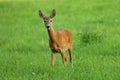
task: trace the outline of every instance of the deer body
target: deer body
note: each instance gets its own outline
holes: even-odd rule
[[[52,26],[52,20],[56,13],[55,14],[55,10],[53,10],[51,15],[48,17],[44,16],[42,12],[40,10],[39,13],[40,17],[43,18],[44,22],[48,32],[49,38],[49,45],[51,49],[52,55],[51,53],[51,57],[52,61],[51,59],[52,66],[54,66],[55,56],[57,52],[61,53],[62,59],[64,66],[66,66],[67,57],[65,53],[66,49],[67,50],[69,51],[70,61],[72,66],[73,66],[72,55],[72,34],[67,30],[60,30],[56,32],[56,30],[55,32]]]

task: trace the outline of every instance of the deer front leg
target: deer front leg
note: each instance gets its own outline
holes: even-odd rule
[[[52,52],[51,57],[51,62],[53,68],[54,64],[56,54]]]
[[[62,59],[64,66],[66,66],[67,58],[65,52],[61,52]]]

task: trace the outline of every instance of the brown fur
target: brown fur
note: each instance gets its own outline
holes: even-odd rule
[[[52,52],[51,56],[52,60],[51,59],[52,66],[54,66],[55,56],[57,52],[61,53],[62,58],[64,66],[66,66],[67,57],[65,53],[66,49],[67,50],[69,51],[70,61],[72,66],[73,66],[72,53],[72,34],[67,30],[60,30],[56,32],[56,30],[55,32],[51,24],[52,22],[49,21],[52,20],[52,19],[55,15],[55,13],[56,15],[55,10],[53,10],[51,15],[49,16],[51,17],[45,17],[41,11],[39,13],[40,17],[42,17],[44,21],[48,21],[44,23],[47,24],[48,22],[50,26],[46,26],[50,28],[47,29],[49,37],[49,44]]]

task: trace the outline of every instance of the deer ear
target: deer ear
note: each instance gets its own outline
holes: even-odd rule
[[[42,19],[43,18],[45,17],[41,10],[39,10],[39,15]]]
[[[51,18],[55,17],[56,13],[55,9],[53,9],[51,15],[50,16]]]

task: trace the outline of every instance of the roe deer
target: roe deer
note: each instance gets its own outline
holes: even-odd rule
[[[65,67],[66,65],[67,57],[65,53],[66,49],[67,50],[69,51],[70,61],[70,62],[73,68],[72,52],[72,34],[67,30],[60,30],[56,32],[56,30],[55,32],[52,26],[52,21],[56,14],[55,9],[53,9],[51,15],[48,17],[45,16],[41,11],[40,9],[39,11],[39,15],[44,21],[45,26],[47,29],[49,37],[49,45],[51,49],[52,54],[51,55],[51,62],[52,66],[54,66],[55,56],[58,51],[61,55],[62,56],[62,60]]]

